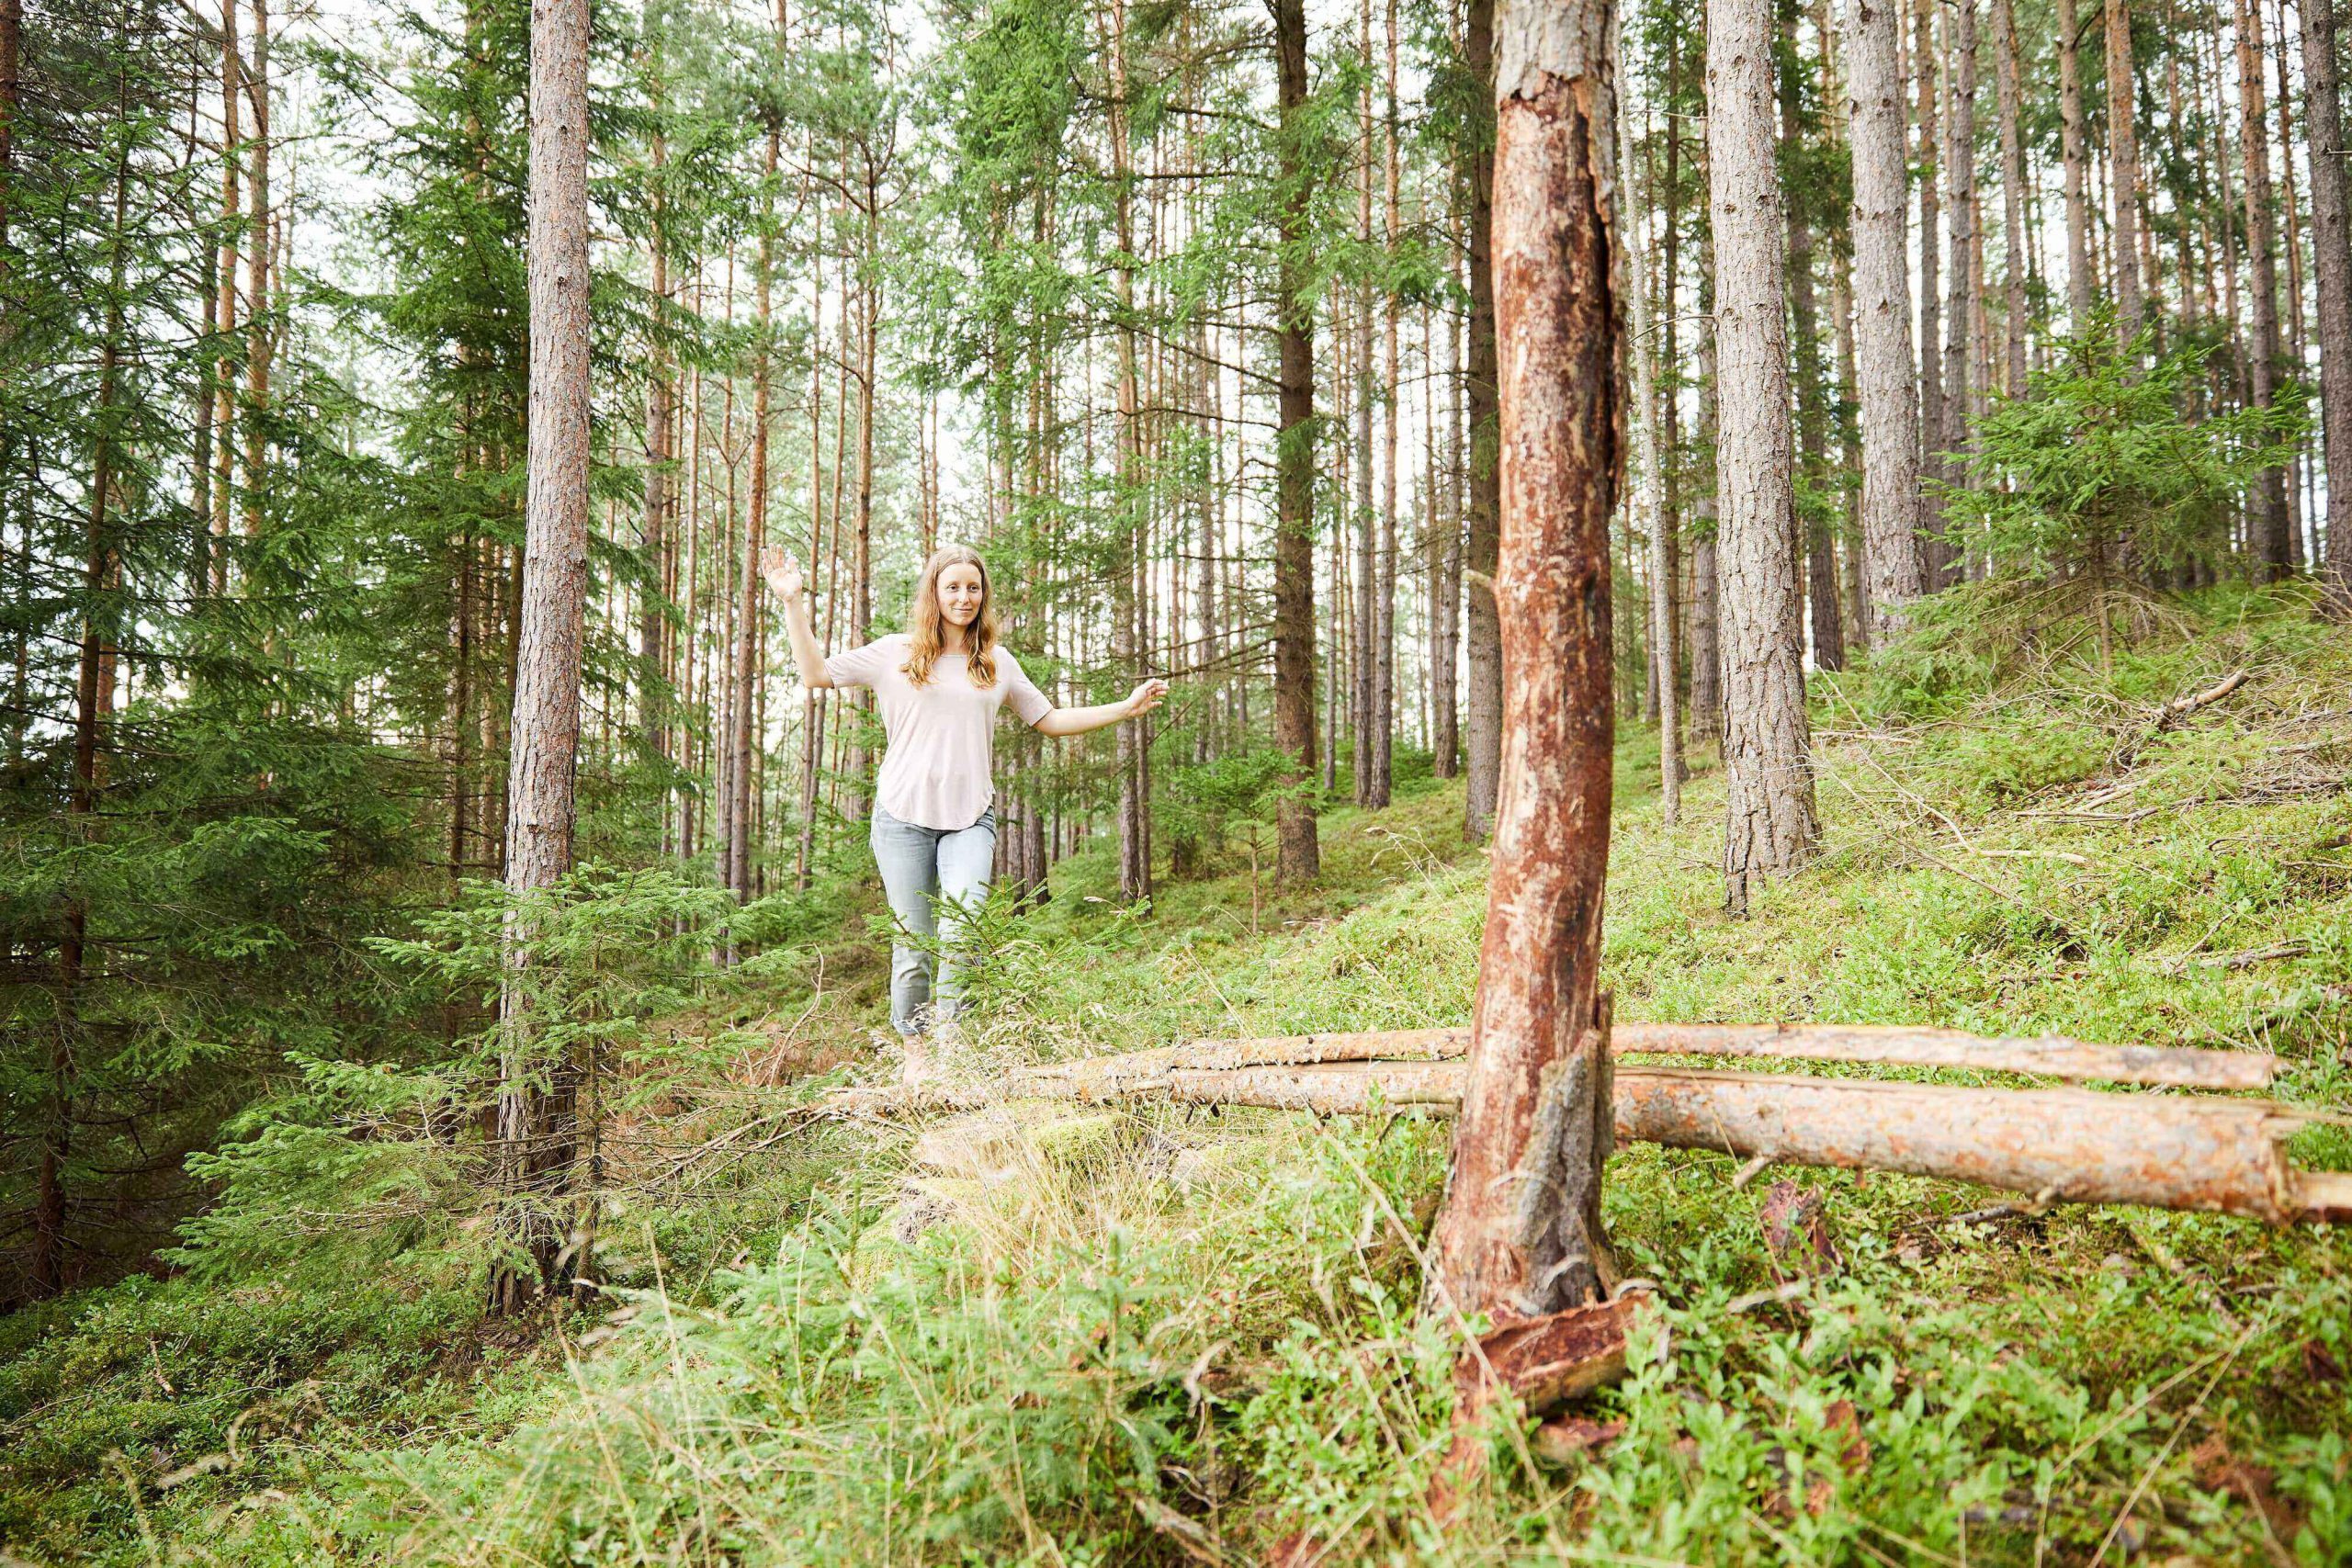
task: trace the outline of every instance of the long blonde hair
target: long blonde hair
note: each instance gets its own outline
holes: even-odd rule
[[[986,564],[976,551],[963,545],[947,545],[933,551],[922,570],[910,606],[907,629],[910,641],[910,656],[902,668],[915,687],[926,684],[944,642],[944,623],[936,588],[940,574],[950,566],[967,564],[979,570],[982,591],[980,611],[965,632],[968,674],[974,686],[986,690],[995,685],[997,674],[993,655],[998,632],[990,581]]]

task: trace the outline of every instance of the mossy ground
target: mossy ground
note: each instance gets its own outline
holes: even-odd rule
[[[1566,1469],[1529,1461],[1521,1425],[1498,1424],[1487,1484],[1442,1529],[1423,1501],[1448,1434],[1453,1327],[1419,1318],[1412,1239],[1444,1179],[1442,1124],[1142,1111],[1014,1147],[997,1180],[933,1173],[910,1204],[910,1131],[843,1124],[762,1147],[609,1218],[614,1306],[526,1326],[485,1324],[447,1251],[357,1278],[323,1253],[319,1271],[230,1287],[144,1280],[0,1323],[0,1542],[28,1561],[285,1562],[1248,1562],[1300,1529],[1340,1544],[1340,1561],[2335,1563],[2352,1555],[2352,1247],[2341,1230],[2278,1231],[2223,1217],[2075,1207],[1963,1224],[1982,1190],[1890,1174],[1779,1171],[1742,1188],[1725,1157],[1638,1145],[1611,1161],[1606,1215],[1631,1271],[1657,1281],[1668,1308],[1634,1375],[1589,1411],[1623,1431]],[[2337,1115],[2352,1105],[2352,647],[2290,598],[2222,593],[2190,613],[2154,609],[2110,669],[2048,607],[1984,598],[1854,675],[1815,678],[1821,853],[1737,922],[1720,910],[1720,783],[1702,754],[1676,826],[1659,817],[1654,735],[1630,728],[1619,756],[1606,961],[1621,1018],[1893,1022],[2276,1050],[2286,1064],[2277,1098]],[[1461,843],[1459,787],[1419,777],[1384,813],[1330,812],[1319,886],[1279,890],[1236,839],[1203,878],[1168,885],[1147,917],[1111,908],[1102,854],[1066,864],[1046,908],[998,927],[964,1069],[1213,1034],[1454,1024],[1468,1018],[1483,904],[1483,857]],[[876,1020],[877,967],[854,919],[711,1013],[760,1025],[803,1066],[842,1058]],[[1761,1238],[1765,1185],[1783,1175],[1820,1197],[1840,1264],[1790,1300],[1726,1311],[1784,1278]],[[2237,694],[2148,739],[2160,705],[2244,666]],[[2307,1163],[2352,1169],[2341,1122],[2302,1135]],[[807,1097],[807,1079],[751,1095],[754,1110]]]

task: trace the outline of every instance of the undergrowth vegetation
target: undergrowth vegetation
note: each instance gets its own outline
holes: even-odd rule
[[[411,1184],[400,1235],[359,1222],[273,1253],[265,1192],[211,1222],[203,1269],[130,1281],[0,1321],[0,1544],[35,1562],[639,1563],[1257,1562],[1303,1532],[1344,1562],[2304,1562],[2352,1558],[2352,1258],[2341,1231],[2131,1210],[2018,1205],[1986,1217],[1981,1190],[1889,1173],[1777,1170],[1747,1183],[1724,1156],[1634,1145],[1611,1161],[1605,1214],[1626,1265],[1662,1298],[1624,1382],[1589,1403],[1590,1446],[1568,1453],[1500,1410],[1482,1486],[1441,1527],[1427,1485],[1452,1437],[1451,1364],[1470,1326],[1420,1312],[1417,1248],[1445,1179],[1447,1125],[1401,1115],[1319,1122],[1272,1113],[1004,1110],[914,1128],[812,1112],[825,1087],[865,1072],[880,1000],[864,890],[760,908],[739,929],[767,947],[749,978],[675,994],[660,1023],[616,1042],[665,1066],[635,1067],[599,1247],[603,1296],[526,1325],[480,1316],[483,1219]],[[1821,856],[1736,923],[1720,911],[1720,784],[1702,757],[1676,825],[1658,814],[1655,737],[1628,727],[1621,750],[1606,960],[1621,1018],[1894,1022],[2277,1051],[2281,1100],[2339,1119],[2352,1100],[2352,649],[2294,594],[2220,589],[2193,604],[1985,586],[1924,604],[1912,636],[1853,673],[1815,679]],[[1146,915],[1111,907],[1107,856],[1070,863],[1041,909],[991,912],[959,1074],[1199,1036],[1465,1022],[1475,981],[1485,862],[1460,843],[1458,790],[1423,777],[1382,814],[1331,813],[1320,886],[1283,891],[1253,866],[1248,821],[1204,813],[1183,878]],[[1767,1245],[1769,1205],[1818,1203],[1821,1238],[1804,1267]],[[2352,1169],[2345,1122],[2320,1121],[2295,1145],[2306,1164]],[[389,1126],[319,1116],[314,1135],[358,1151]],[[2245,670],[2230,695],[2167,721],[2164,708]],[[2128,633],[2101,659],[2100,612]]]

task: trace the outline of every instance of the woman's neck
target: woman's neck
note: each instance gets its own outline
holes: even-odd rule
[[[942,654],[965,654],[968,653],[967,629],[943,619],[942,625],[940,650]]]

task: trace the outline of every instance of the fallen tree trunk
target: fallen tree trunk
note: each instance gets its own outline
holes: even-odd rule
[[[2283,1142],[2311,1119],[2267,1102],[2055,1089],[1992,1089],[1912,1083],[1622,1066],[1614,1073],[1615,1137],[1802,1165],[1883,1169],[1955,1179],[2052,1199],[2227,1213],[2284,1223],[2352,1220],[2352,1175],[2300,1171],[2285,1157]],[[1182,1103],[1257,1106],[1329,1115],[1418,1107],[1449,1111],[1458,1100],[1462,1066],[1454,1062],[1380,1062],[1171,1070],[1167,1093]]]
[[[1611,1044],[1614,1054],[1740,1056],[1992,1071],[2068,1079],[2223,1090],[2261,1089],[2273,1082],[2277,1058],[2267,1052],[2091,1043],[2063,1037],[1984,1037],[1951,1030],[1894,1026],[1619,1022],[1612,1023]],[[1466,1054],[1470,1032],[1465,1027],[1406,1031],[1200,1040],[1167,1055],[1167,1066],[1204,1069],[1337,1062],[1453,1059]]]
[[[2304,1172],[2285,1157],[2283,1141],[2313,1118],[2268,1102],[2063,1089],[2009,1089],[1622,1065],[1613,1072],[1612,1115],[1615,1139],[1714,1150],[1737,1157],[1823,1167],[1885,1169],[1966,1181],[2047,1199],[2218,1212],[2284,1223],[2352,1222],[2352,1173]],[[1023,1070],[991,1084],[935,1089],[921,1104],[952,1110],[1026,1098],[1101,1102],[1140,1099],[1336,1114],[1416,1109],[1447,1116],[1458,1110],[1465,1066],[1457,1060],[1333,1061],[1200,1067],[1179,1047]],[[874,1095],[867,1108],[899,1110],[906,1102]]]

